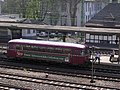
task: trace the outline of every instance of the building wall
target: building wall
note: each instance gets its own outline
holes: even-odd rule
[[[84,8],[85,12],[84,10],[85,14],[85,18],[84,19],[85,23],[89,20],[97,13],[106,6],[107,3],[105,3],[101,1],[92,1],[88,0],[90,1],[85,1],[84,6],[85,10]]]
[[[35,38],[36,38],[36,30],[30,29],[23,29],[22,32],[22,37],[25,38],[32,38],[30,39]]]
[[[89,20],[97,13],[102,9],[109,3],[107,1],[107,3],[100,0],[94,1],[96,0],[84,0],[82,3],[82,0],[81,1],[77,6],[76,18],[75,16],[74,20],[75,18],[75,24],[74,22],[75,26],[84,26],[87,21]],[[66,9],[64,11],[60,9],[62,9],[62,5],[59,9],[60,17],[58,22],[57,25],[64,25],[71,26],[71,22],[70,11],[69,12],[70,7],[69,3],[64,4],[66,5]],[[83,8],[82,6],[83,4]]]
[[[22,32],[22,37],[25,38],[32,38],[30,39],[35,38],[36,38],[36,32],[37,34],[36,30],[32,29],[23,29]],[[23,23],[31,23],[31,21],[29,20],[27,20]]]
[[[0,43],[7,43],[11,38],[12,37],[11,34],[10,30],[6,28],[0,28]]]
[[[5,0],[0,0],[0,15],[1,13],[1,8],[2,2]]]

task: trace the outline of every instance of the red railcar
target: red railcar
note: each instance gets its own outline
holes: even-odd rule
[[[76,64],[76,65],[83,64],[89,61],[89,57],[88,48],[86,45],[77,44],[73,43],[62,42],[46,41],[33,40],[23,39],[13,39],[15,40],[10,40],[8,43],[8,47],[7,54],[8,58],[17,58],[21,59],[24,58],[40,60],[52,61],[65,63]]]

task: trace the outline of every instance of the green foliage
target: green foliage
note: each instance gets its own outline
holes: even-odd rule
[[[40,11],[39,12],[40,4],[40,0],[29,0],[31,1],[27,2],[27,4],[25,16],[28,18],[32,18],[36,19],[39,18],[39,15],[38,15]]]
[[[120,0],[118,0],[118,3],[120,3]]]
[[[57,22],[59,17],[59,10],[58,12],[59,8],[59,3],[58,1],[60,0],[4,0],[4,2],[2,6],[3,10],[2,8],[2,13],[11,14],[18,14],[22,15],[23,18],[36,19],[34,20],[45,21],[43,20],[47,17],[45,16],[48,16],[51,23],[49,24],[54,24],[54,26]]]
[[[3,9],[2,10],[3,13],[18,13],[19,11],[18,6],[19,8],[19,1],[21,0],[5,0],[2,6]],[[13,4],[13,2],[14,2],[14,3]],[[15,7],[16,7],[16,8],[15,9]]]
[[[48,0],[48,8],[47,13],[50,17],[50,24],[56,25],[59,17],[59,6],[60,8],[59,3],[58,1],[60,0]]]

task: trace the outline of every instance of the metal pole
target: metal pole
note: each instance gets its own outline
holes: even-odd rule
[[[120,34],[118,34],[119,38],[119,47],[118,51],[119,49],[118,60],[118,65],[120,61]]]
[[[50,36],[50,32],[48,31],[47,30],[48,35],[47,40],[49,41]]]
[[[93,70],[94,70],[93,64],[94,60],[93,56],[94,52],[94,46],[92,46],[92,74],[90,83],[95,83],[93,76],[94,78],[94,76],[93,72],[94,74]]]

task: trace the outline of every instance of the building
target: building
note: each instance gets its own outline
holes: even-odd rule
[[[85,23],[89,20],[97,13],[105,7],[108,3],[103,2],[100,0],[94,1],[96,0],[85,0],[84,5],[84,15],[85,13],[84,21]]]
[[[0,0],[0,15],[1,13],[1,12],[2,8],[1,10],[2,4],[4,0]]]
[[[58,9],[59,13],[58,11],[59,15],[59,18],[56,19],[58,19],[56,22],[55,14],[53,14],[57,12],[52,12],[48,11],[46,17],[44,21],[45,24],[52,25],[68,26],[70,26],[73,24],[71,23],[73,19],[74,22],[74,26],[84,26],[87,21],[89,20],[97,13],[102,9],[108,4],[108,2],[103,0],[104,1],[98,0],[81,0],[78,4],[77,2],[77,6],[71,6],[72,7],[76,8],[75,18],[71,18],[70,12],[70,3],[68,2],[61,2],[61,0],[56,1],[59,3]],[[22,37],[25,38],[36,38],[36,34],[37,32],[38,31],[34,30],[30,29],[32,30],[23,30],[22,33]],[[24,22],[29,23],[34,23],[34,21],[33,20],[29,21],[28,20]]]
[[[21,34],[22,33],[21,30],[17,29],[19,30],[14,29],[15,26],[14,25],[12,29],[6,28],[2,27],[4,28],[0,28],[0,43],[7,43],[8,41],[8,40],[12,39],[21,38],[22,37]],[[0,15],[0,22],[4,22],[17,23],[15,22],[19,23],[23,23],[25,19],[20,19],[18,14],[10,14],[8,15]]]
[[[73,25],[71,23],[73,19],[74,21],[74,26],[84,26],[87,21],[89,20],[97,13],[106,6],[109,2],[109,0],[101,0],[103,1],[99,0],[82,0],[76,5],[78,6],[72,6],[71,4],[71,7],[76,8],[76,12],[74,18],[72,18],[70,12],[71,12],[70,9],[70,3],[66,2],[66,4],[65,2],[63,6],[62,2],[59,8],[59,13],[60,15],[59,20],[57,24],[58,25],[64,25],[69,26]],[[50,24],[52,23],[47,23]]]
[[[106,28],[118,28],[119,30],[120,26],[119,28],[120,24],[120,3],[109,3],[106,7],[99,12],[86,23],[86,27]],[[104,46],[117,48],[118,47],[118,43],[119,39],[118,36],[117,36],[113,34],[109,34],[101,33],[103,34],[98,34],[92,33],[94,34],[86,34],[86,41],[85,41],[86,43],[95,45]]]
[[[35,29],[23,29],[22,32],[22,38],[23,38],[36,39],[37,35],[36,36],[37,32]],[[35,23],[34,24],[38,23],[33,20],[26,19],[23,23],[33,23],[31,24]]]
[[[103,1],[99,0],[80,0],[80,2],[75,6],[72,8],[76,8],[75,17],[73,18],[71,18],[70,13],[70,3],[66,2],[67,3],[62,3],[61,0],[57,1],[60,3],[58,10],[59,10],[59,17],[57,22],[55,22],[54,18],[54,14],[51,12],[47,12],[47,17],[46,17],[44,22],[47,24],[55,25],[54,23],[58,23],[56,25],[64,25],[69,26],[73,25],[72,22],[73,20],[74,22],[74,26],[84,26],[87,21],[88,21],[97,13],[107,5],[109,0],[108,1],[106,0],[101,0]],[[32,30],[32,29],[30,30],[23,30],[22,33],[22,37],[25,38],[35,38],[36,36],[36,32],[37,34],[36,30]],[[9,21],[11,17],[11,21],[12,20],[18,20],[16,19],[12,16],[10,17],[8,15],[9,19]],[[32,21],[28,21],[28,20],[23,23],[33,23]]]

